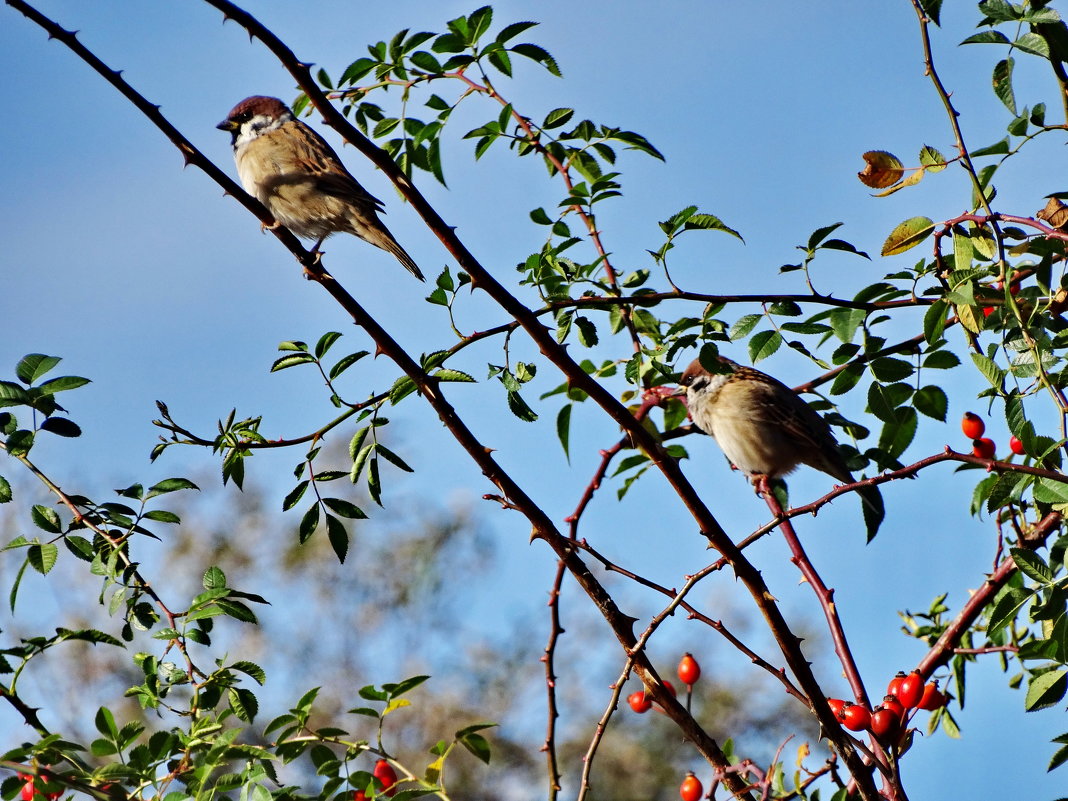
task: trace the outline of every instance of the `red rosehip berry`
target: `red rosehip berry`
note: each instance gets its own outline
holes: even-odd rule
[[[963,432],[966,437],[973,440],[981,438],[985,432],[985,423],[979,416],[971,412],[965,412],[962,419],[961,426]]]
[[[916,707],[921,700],[925,689],[922,676],[919,672],[914,670],[905,677],[900,684],[897,698],[906,709],[911,709]]]
[[[677,669],[677,674],[681,682],[686,685],[692,687],[698,680],[701,674],[701,670],[698,662],[688,651],[682,658]]]
[[[902,671],[898,671],[888,684],[887,691],[887,695],[890,696],[897,697],[901,682],[907,675]]]
[[[33,782],[32,775],[21,788],[21,797],[22,801],[33,801],[35,794],[34,782]]]
[[[871,714],[871,730],[875,737],[881,741],[886,742],[892,739],[898,727],[900,719],[899,714],[893,709],[884,706],[880,706]]]
[[[673,685],[670,681],[666,680],[662,680],[662,683],[666,688],[672,696],[677,696],[677,692]]]
[[[982,437],[973,440],[973,445],[972,454],[980,458],[987,459],[993,459],[996,454],[996,444],[990,438]]]
[[[839,719],[842,712],[847,703],[842,699],[832,698],[828,698],[827,701],[832,714],[837,719]]]
[[[1014,435],[1010,437],[1009,444],[1010,449],[1014,454],[1021,455],[1025,455],[1026,452],[1022,441]]]
[[[381,784],[381,791],[387,796],[392,796],[397,792],[394,786],[397,782],[398,778],[394,768],[384,759],[380,759],[376,761],[373,771],[374,777],[378,779]]]
[[[871,714],[868,709],[863,706],[855,704],[849,704],[842,710],[841,719],[842,724],[848,729],[855,731],[861,731],[869,729],[871,724]]]
[[[353,797],[353,801],[367,801],[366,792],[362,789],[354,791]]]
[[[938,688],[936,683],[932,682],[925,685],[923,694],[917,708],[928,711],[936,710],[944,706],[946,702],[946,697]]]
[[[701,782],[692,772],[688,772],[680,787],[679,793],[682,801],[699,801],[703,794],[703,787]]]
[[[642,714],[648,711],[652,707],[652,703],[646,694],[644,690],[639,690],[629,695],[627,701],[634,712]]]
[[[896,696],[887,694],[884,698],[881,707],[885,709],[890,709],[895,712],[895,713],[899,719],[903,719],[905,715],[906,710],[904,706]]]

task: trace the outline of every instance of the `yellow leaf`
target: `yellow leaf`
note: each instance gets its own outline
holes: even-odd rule
[[[900,180],[904,172],[903,164],[891,153],[884,151],[868,151],[862,155],[866,163],[865,168],[858,174],[858,178],[867,186],[872,188],[881,189],[891,186]]]
[[[410,706],[410,702],[406,699],[393,699],[388,704],[383,711],[382,715],[384,716],[397,709]]]
[[[896,255],[904,252],[918,244],[930,235],[934,228],[934,222],[929,218],[922,216],[917,216],[900,223],[891,233],[882,247],[881,255],[885,256]]]
[[[969,331],[975,334],[979,334],[983,326],[977,313],[977,307],[967,305],[963,305],[956,308],[958,318],[961,324]]]

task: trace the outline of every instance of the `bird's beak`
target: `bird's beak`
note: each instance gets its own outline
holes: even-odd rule
[[[223,121],[216,125],[216,128],[220,130],[231,132],[235,130],[239,127],[233,120],[228,119]]]

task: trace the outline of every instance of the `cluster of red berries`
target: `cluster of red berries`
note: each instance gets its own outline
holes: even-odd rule
[[[685,653],[677,668],[677,674],[681,682],[687,686],[688,692],[701,676],[701,671],[698,661],[689,653]],[[653,705],[653,701],[643,689],[629,695],[626,700],[634,712],[642,714],[650,710]],[[676,696],[677,692],[670,681],[663,680],[663,684],[672,695]]]
[[[18,778],[24,782],[21,791],[21,797],[22,801],[33,801],[46,798],[50,801],[55,801],[63,795],[63,791],[61,790],[45,794],[38,792],[35,786],[33,774],[28,774],[18,773]],[[46,782],[49,780],[49,776],[46,772],[42,771],[40,776],[40,780]]]
[[[682,657],[677,667],[677,676],[690,693],[701,675],[701,669],[699,664],[692,654],[687,652]],[[701,781],[691,772],[687,772],[679,791],[682,801],[699,801],[703,794],[703,787]],[[627,701],[633,711],[640,714],[644,714],[652,708],[653,702],[643,689],[629,694]],[[674,696],[678,694],[670,681],[662,680],[663,685]]]
[[[379,786],[376,794],[391,797],[397,792],[396,785],[398,781],[398,777],[393,767],[384,759],[380,759],[376,761],[373,771],[373,775],[378,781]],[[353,801],[367,801],[368,796],[362,788],[353,792]]]
[[[972,440],[972,454],[978,457],[986,459],[993,459],[996,454],[996,445],[992,439],[982,436],[985,432],[985,423],[979,416],[971,412],[965,412],[962,419],[961,426],[964,435]],[[1009,438],[1009,448],[1016,455],[1025,455],[1025,449],[1022,441],[1014,435]]]
[[[870,731],[881,742],[888,744],[897,742],[899,735],[904,733],[911,710],[937,710],[944,706],[947,699],[934,682],[924,684],[921,673],[915,670],[907,674],[899,671],[889,683],[883,702],[872,711],[859,704],[850,704],[841,699],[829,698],[827,703],[835,717],[844,727],[853,731]]]

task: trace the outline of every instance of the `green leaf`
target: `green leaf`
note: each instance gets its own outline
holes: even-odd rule
[[[48,431],[59,436],[71,438],[79,437],[82,432],[81,428],[74,422],[66,418],[52,416],[47,418],[40,424],[39,429],[44,431]]]
[[[269,372],[277,372],[297,365],[309,363],[315,363],[315,359],[312,355],[305,353],[301,353],[280,357],[274,361]]]
[[[13,497],[12,489],[10,483],[2,476],[0,476],[0,503],[7,503],[11,501]]]
[[[1062,669],[1046,672],[1034,677],[1029,683],[1025,700],[1025,710],[1030,711],[1035,711],[1047,708],[1059,703],[1068,688],[1068,670]]]
[[[326,514],[328,539],[340,563],[344,563],[349,547],[349,535],[340,519],[332,515]]]
[[[218,566],[210,566],[204,573],[202,577],[202,585],[205,590],[222,590],[227,588],[225,573]]]
[[[241,720],[251,724],[258,711],[258,702],[254,694],[246,688],[232,687],[228,691],[228,695],[229,709]]]
[[[356,505],[348,501],[342,499],[326,497],[322,499],[324,504],[332,511],[339,516],[350,519],[367,519],[367,515]]]
[[[728,334],[729,339],[733,341],[746,337],[760,321],[764,315],[752,313],[744,315],[735,322],[731,327]]]
[[[524,421],[529,422],[533,422],[537,420],[538,416],[522,398],[518,392],[513,390],[507,392],[507,402],[509,408],[515,416]]]
[[[342,335],[340,332],[330,331],[323,334],[317,342],[315,348],[315,356],[320,359],[324,357],[331,347]]]
[[[497,43],[503,44],[528,29],[540,24],[536,22],[522,21],[520,22],[512,23],[502,28],[494,38]]]
[[[996,30],[989,30],[975,34],[960,42],[961,45],[968,44],[984,43],[1006,45],[1010,44],[1010,40],[1002,33]]]
[[[163,480],[150,487],[145,499],[172,492],[186,489],[199,490],[198,486],[190,480],[178,477]]]
[[[930,218],[923,216],[916,216],[904,221],[895,227],[882,246],[881,255],[885,257],[902,253],[915,246],[931,235],[934,229],[934,223]]]
[[[395,453],[380,443],[376,443],[375,448],[377,453],[403,471],[411,473],[415,471]]]
[[[930,146],[924,145],[919,154],[919,159],[920,163],[928,172],[933,173],[940,171],[946,167],[947,161],[944,155],[936,149]]]
[[[751,337],[748,343],[748,349],[751,362],[755,364],[773,354],[778,350],[782,343],[782,336],[778,331],[770,330],[758,332]]]
[[[542,64],[548,72],[557,77],[562,77],[562,74],[556,61],[546,50],[536,45],[527,43],[513,45],[509,50],[523,56]]]
[[[457,370],[449,368],[440,368],[433,373],[434,377],[444,382],[473,383],[478,383],[470,374]]]
[[[24,356],[18,363],[15,370],[17,376],[24,384],[31,385],[61,362],[61,357],[54,357],[35,353]]]
[[[570,463],[569,454],[569,438],[570,424],[573,404],[567,404],[560,409],[557,416],[556,424],[558,437],[568,463]]]
[[[551,111],[547,114],[541,127],[546,130],[558,127],[566,124],[574,116],[574,110],[569,108],[558,108]]]
[[[1013,58],[1009,57],[998,62],[993,70],[992,83],[994,92],[1012,114],[1016,116],[1017,110],[1012,83],[1012,74],[1015,62]]]
[[[305,493],[310,483],[308,480],[303,480],[296,485],[287,495],[283,500],[282,511],[288,511],[297,505]]]
[[[36,526],[49,533],[60,533],[62,530],[62,525],[58,514],[54,509],[41,505],[34,505],[31,509],[31,519]]]
[[[913,404],[918,411],[931,418],[945,422],[948,406],[948,399],[946,393],[939,386],[929,385],[917,390],[913,398]]]
[[[1020,571],[1032,579],[1044,585],[1051,585],[1054,579],[1053,574],[1049,566],[1034,552],[1018,548],[1010,548],[1010,553],[1016,565]]]
[[[915,409],[908,407],[901,407],[896,410],[897,422],[893,424],[886,424],[880,434],[879,448],[885,451],[893,458],[899,458],[911,443],[915,436],[918,418]]]
[[[896,424],[897,420],[896,405],[888,394],[884,386],[874,381],[869,387],[868,394],[868,410],[879,419],[885,423]]]
[[[95,717],[95,724],[97,731],[112,741],[118,740],[118,728],[114,719],[113,713],[106,707],[99,707]]]
[[[988,357],[981,354],[972,353],[971,357],[976,366],[992,385],[997,389],[1001,388],[1005,379],[1005,371],[998,367],[994,361]]]
[[[927,343],[931,344],[942,338],[944,331],[948,306],[947,302],[941,299],[935,301],[924,314],[924,336]]]
[[[1050,58],[1050,49],[1049,44],[1046,39],[1036,33],[1030,32],[1023,34],[1013,42],[1013,46],[1023,51],[1046,59]]]
[[[920,5],[926,15],[936,26],[940,26],[940,12],[943,0],[920,0]]]
[[[329,372],[329,376],[331,380],[335,379],[350,367],[369,353],[368,351],[361,351],[349,354],[343,357],[333,366]]]
[[[491,756],[489,743],[482,735],[475,733],[471,733],[460,738],[460,742],[468,751],[485,764],[489,764]]]
[[[27,550],[27,560],[32,567],[43,575],[47,575],[54,566],[58,557],[58,546],[53,543],[32,544]]]

